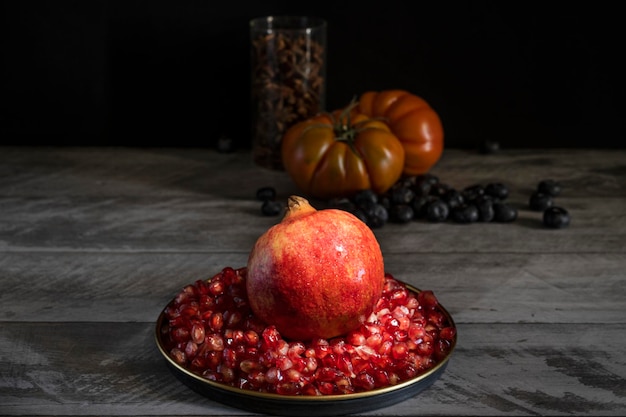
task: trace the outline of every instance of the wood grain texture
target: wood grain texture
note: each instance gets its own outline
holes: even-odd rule
[[[459,323],[467,322],[612,323],[623,323],[626,310],[626,292],[623,255],[617,254],[545,254],[532,256],[513,254],[463,254],[393,255],[385,257],[387,271],[399,279],[421,289],[432,289]],[[0,254],[0,270],[2,281],[0,320],[19,321],[105,321],[109,322],[152,321],[184,285],[208,278],[226,266],[245,267],[246,255],[242,253],[231,254],[111,253],[20,253]]]
[[[159,313],[183,285],[211,276],[225,266],[243,267],[255,239],[281,217],[262,217],[255,193],[260,186],[275,186],[281,199],[298,192],[286,174],[257,168],[246,153],[218,154],[209,150],[114,148],[36,148],[0,147],[0,415],[244,415],[251,414],[218,404],[189,390],[169,372],[154,343],[154,325]],[[454,318],[459,330],[459,344],[444,375],[430,388],[412,399],[366,415],[561,415],[618,416],[626,414],[626,160],[626,150],[557,150],[507,150],[490,156],[448,149],[433,171],[442,181],[458,189],[478,183],[501,182],[510,187],[509,202],[519,209],[519,218],[511,224],[436,224],[418,220],[405,225],[389,224],[375,231],[385,257],[385,269],[399,279],[422,289],[432,289]],[[565,187],[556,201],[571,212],[572,224],[565,230],[550,230],[541,225],[541,214],[527,209],[528,199],[539,180],[556,179]],[[319,209],[327,203],[311,199]]]
[[[623,341],[613,336],[626,331],[624,323],[602,325],[525,323],[521,324],[462,324],[458,325],[459,343],[445,373],[427,390],[415,397],[391,407],[366,414],[379,415],[565,415],[573,412],[594,415],[623,415],[626,411],[626,364],[623,360]],[[166,366],[154,343],[154,327],[152,323],[5,323],[0,329],[0,348],[2,352],[20,352],[8,359],[5,353],[1,361],[4,383],[0,396],[1,411],[6,414],[52,415],[65,414],[98,414],[104,412],[110,415],[236,415],[245,413],[216,403],[197,394],[178,381]]]

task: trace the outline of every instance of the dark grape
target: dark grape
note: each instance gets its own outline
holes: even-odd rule
[[[482,222],[490,222],[494,219],[495,215],[494,207],[493,206],[494,202],[492,197],[483,195],[477,198],[473,203],[477,208],[479,216],[478,220]]]
[[[414,212],[414,218],[422,218],[426,217],[427,213],[427,208],[429,204],[437,199],[437,197],[431,196],[416,196],[412,202],[411,201],[411,206]]]
[[[541,193],[549,195],[553,197],[557,196],[561,193],[562,189],[561,184],[553,180],[544,180],[540,181],[537,187],[537,191]]]
[[[490,183],[486,185],[485,190],[484,189],[485,194],[493,197],[501,201],[507,199],[509,194],[509,190],[507,186],[501,183]]]
[[[378,195],[371,189],[364,189],[366,190],[361,190],[356,193],[353,199],[356,205],[360,207],[367,204],[372,203],[378,203]]]
[[[413,200],[415,196],[415,192],[410,188],[403,186],[398,186],[400,187],[395,187],[391,190],[391,194],[390,199],[391,205],[398,204],[409,204]]]
[[[463,195],[458,191],[454,189],[450,189],[441,197],[448,205],[450,209],[454,209],[463,205],[465,202]]]
[[[442,199],[437,199],[428,204],[427,208],[426,217],[428,221],[433,222],[444,222],[448,219],[450,210],[448,205]]]
[[[464,189],[463,188],[462,194],[466,202],[470,202],[475,200],[484,195],[485,191],[483,186],[479,184],[469,186]]]
[[[414,216],[414,212],[411,206],[407,204],[398,204],[391,207],[390,212],[390,217],[394,222],[399,223],[406,223],[412,220]]]
[[[276,197],[276,193],[277,195],[275,188],[268,186],[267,186],[259,188],[256,192],[256,198],[261,201],[274,200]]]
[[[516,220],[518,214],[515,208],[507,204],[497,202],[493,204],[494,214],[494,221],[499,222],[511,222]]]
[[[479,217],[479,212],[477,207],[472,204],[467,205],[459,206],[451,210],[450,216],[453,221],[457,223],[473,223],[478,221]]]
[[[571,221],[571,219],[568,211],[561,207],[554,206],[545,210],[543,214],[543,223],[546,227],[559,229],[568,227]]]
[[[281,202],[270,200],[265,200],[262,205],[261,210],[262,214],[266,216],[274,216],[278,215],[282,212],[283,208],[283,204]]]
[[[552,206],[553,204],[552,196],[539,191],[536,191],[531,194],[529,201],[529,206],[531,210],[538,211],[543,211],[548,208]]]

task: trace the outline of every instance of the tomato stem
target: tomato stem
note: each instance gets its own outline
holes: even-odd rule
[[[357,136],[362,132],[369,129],[376,129],[373,127],[361,127],[373,120],[385,120],[381,117],[370,118],[361,121],[353,125],[352,119],[354,110],[359,104],[355,96],[348,106],[341,111],[338,115],[329,112],[325,113],[330,120],[332,124],[322,123],[317,123],[309,125],[302,131],[305,132],[310,129],[327,127],[332,128],[335,136],[335,140],[337,141],[346,143],[349,147],[358,157],[362,158],[354,145]]]

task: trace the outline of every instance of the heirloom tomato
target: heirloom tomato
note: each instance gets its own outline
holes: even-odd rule
[[[283,136],[282,149],[282,158],[285,169],[297,186],[308,195],[322,199],[351,196],[360,190],[369,189],[381,194],[388,190],[401,176],[404,165],[405,151],[401,143],[384,122],[359,114],[351,106],[343,110],[320,114],[291,126]]]
[[[365,92],[360,96],[357,111],[371,118],[379,118],[388,124],[392,132],[401,142],[405,150],[405,162],[403,174],[407,176],[412,176],[427,173],[439,159],[443,151],[443,128],[439,116],[425,100],[406,91],[394,89],[395,90],[371,91]]]

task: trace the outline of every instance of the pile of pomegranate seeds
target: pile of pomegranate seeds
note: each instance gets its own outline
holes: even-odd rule
[[[417,295],[387,273],[384,291],[373,312],[363,325],[344,336],[331,339],[319,339],[306,342],[284,340],[274,326],[265,324],[256,319],[248,305],[245,286],[246,268],[235,269],[227,267],[208,281],[199,280],[183,289],[165,309],[161,335],[163,347],[177,364],[206,379],[247,390],[288,395],[323,395],[356,393],[392,385],[415,377],[433,367],[449,353],[456,336],[456,329],[442,312],[432,291],[421,291]]]

